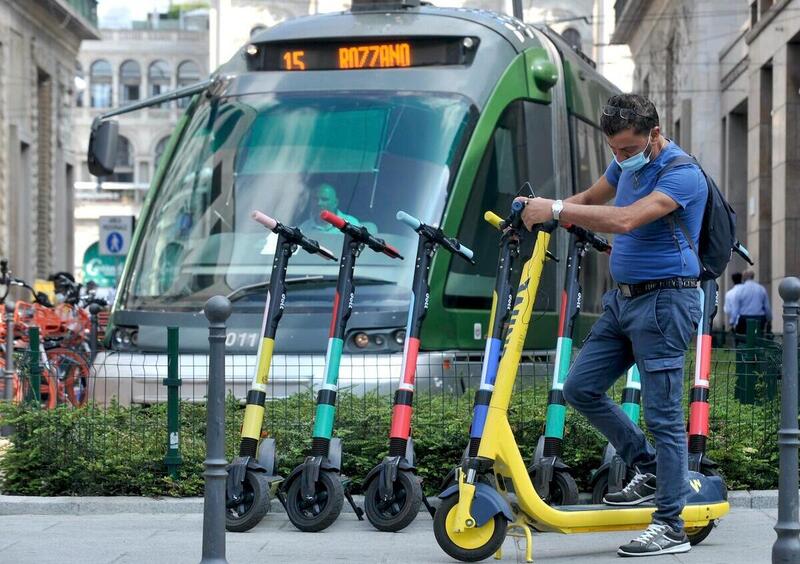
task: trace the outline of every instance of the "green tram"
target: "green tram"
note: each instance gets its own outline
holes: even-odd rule
[[[414,264],[415,236],[394,215],[401,209],[454,235],[475,251],[476,267],[438,252],[432,264],[430,308],[424,324],[418,374],[419,389],[459,392],[479,381],[481,352],[484,348],[498,248],[490,227],[482,219],[485,209],[504,213],[517,193],[563,198],[592,184],[612,158],[598,125],[601,105],[617,90],[595,71],[593,63],[547,28],[527,25],[512,17],[482,10],[439,8],[405,0],[394,7],[355,0],[351,11],[298,18],[259,32],[194,95],[169,142],[141,212],[114,305],[107,352],[97,358],[93,393],[98,402],[115,396],[123,403],[153,403],[166,397],[153,356],[166,351],[166,326],[181,327],[183,398],[201,400],[205,392],[206,321],[200,309],[211,295],[229,295],[235,309],[228,323],[228,386],[243,399],[253,371],[275,240],[249,218],[255,208],[287,224],[297,225],[329,249],[341,249],[341,232],[324,230],[314,220],[325,208],[364,224],[412,260],[394,261],[374,253],[364,253],[357,268],[355,304],[346,339],[340,379],[342,386],[391,388],[399,370]],[[273,397],[289,394],[321,381],[337,264],[301,252],[292,260],[287,275],[288,296],[270,376]],[[536,306],[541,314],[527,344],[532,361],[555,347],[562,268],[551,260],[546,268]],[[606,259],[593,252],[586,257],[583,299],[584,332],[610,283]],[[567,236],[559,231],[553,253],[566,258]]]

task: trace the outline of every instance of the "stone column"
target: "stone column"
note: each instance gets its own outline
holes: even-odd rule
[[[778,294],[778,285],[785,277],[800,274],[800,246],[798,242],[800,234],[800,93],[800,44],[783,44],[773,57],[772,170],[772,223],[771,252],[772,258],[771,281],[771,302],[774,310],[780,302]],[[763,278],[762,283],[768,282]]]
[[[772,155],[772,116],[772,68],[761,67],[752,72],[749,77],[748,116],[748,176],[746,217],[748,248],[756,264],[755,268],[759,282],[771,282],[771,223],[772,201],[771,195]]]

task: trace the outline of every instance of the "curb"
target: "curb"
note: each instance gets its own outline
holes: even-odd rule
[[[0,515],[94,515],[128,513],[149,514],[201,514],[203,510],[203,498],[154,498],[130,496],[108,497],[45,497],[0,495]],[[763,509],[774,509],[778,507],[778,490],[754,490],[752,491],[732,491],[728,493],[728,500],[732,508]],[[272,499],[271,512],[283,513],[284,509],[277,499]],[[353,496],[357,505],[363,508],[363,496]],[[349,504],[345,503],[342,512],[352,514],[353,510]],[[434,506],[438,505],[438,498],[429,497],[429,502]],[[419,512],[427,512],[423,504]]]

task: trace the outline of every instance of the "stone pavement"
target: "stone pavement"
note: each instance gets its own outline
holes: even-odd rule
[[[201,555],[202,516],[193,512],[170,514],[119,513],[102,515],[92,514],[0,515],[0,563],[17,564],[120,564],[124,563],[169,564],[198,563]],[[332,527],[321,533],[301,533],[294,528],[283,513],[269,513],[259,525],[248,533],[227,534],[227,557],[230,564],[320,563],[335,562],[360,563],[442,563],[453,562],[437,545],[433,536],[430,517],[423,513],[406,531],[393,534],[376,532],[367,522],[358,522],[353,514],[344,513]],[[771,547],[776,537],[773,529],[777,516],[777,509],[734,508],[705,541],[686,554],[656,557],[655,564],[760,564],[770,562]],[[541,564],[592,564],[625,562],[616,556],[616,547],[632,538],[631,532],[571,535],[541,534],[534,535],[534,560]],[[524,550],[515,548],[514,539],[506,539],[502,563],[524,562]]]

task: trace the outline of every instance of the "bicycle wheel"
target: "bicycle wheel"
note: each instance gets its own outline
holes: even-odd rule
[[[50,370],[43,368],[40,375],[39,397],[41,407],[47,409],[52,409],[56,407],[58,402],[57,379]],[[33,402],[34,398],[29,375],[21,377],[19,373],[15,372],[13,376],[13,401],[16,403]]]
[[[88,391],[90,368],[87,360],[81,355],[69,349],[58,347],[47,350],[47,356],[53,370],[58,377],[59,399],[62,403],[68,403],[75,407],[84,406],[88,400]]]

